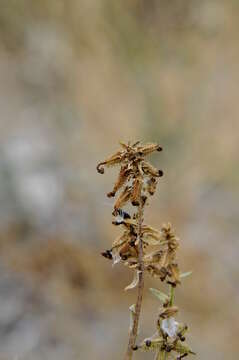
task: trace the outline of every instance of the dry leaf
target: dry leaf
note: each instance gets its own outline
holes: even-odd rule
[[[134,273],[134,277],[132,282],[126,287],[125,286],[125,291],[130,290],[134,288],[138,285],[139,281],[139,275],[140,271],[138,270],[137,269]]]

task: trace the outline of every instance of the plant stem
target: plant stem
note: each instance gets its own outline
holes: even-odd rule
[[[165,351],[164,353],[163,360],[167,360],[168,358],[168,353]]]
[[[144,283],[144,274],[143,251],[142,231],[143,215],[143,204],[141,200],[138,209],[138,218],[137,216],[138,223],[137,236],[139,253],[138,258],[139,281],[138,286],[138,292],[136,305],[135,309],[135,313],[133,325],[132,329],[130,333],[127,351],[125,356],[125,360],[131,360],[133,356],[133,349],[135,345],[138,332],[139,319],[140,315],[143,295]]]
[[[160,360],[161,352],[161,350],[158,350],[155,356],[154,360]]]
[[[157,352],[154,360],[166,360],[168,359],[168,355],[166,351],[163,351],[159,349]]]
[[[171,285],[170,292],[170,298],[169,305],[172,306],[173,306],[174,300],[174,292],[175,288]]]

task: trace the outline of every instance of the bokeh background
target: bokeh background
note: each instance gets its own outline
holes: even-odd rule
[[[111,202],[105,195],[111,188],[117,172],[109,169],[103,177],[95,172],[96,163],[118,149],[118,140],[130,140],[159,141],[165,151],[152,159],[155,165],[164,170],[165,175],[160,182],[160,188],[146,212],[146,221],[156,227],[167,221],[172,222],[181,240],[179,259],[183,271],[193,270],[193,276],[187,278],[177,292],[177,301],[181,310],[179,318],[190,325],[189,341],[201,360],[238,360],[239,310],[239,250],[238,241],[239,221],[239,144],[239,2],[234,0],[40,0],[0,0],[0,271],[0,360],[81,360],[86,359],[113,360],[122,359],[126,348],[129,322],[129,306],[135,301],[136,291],[125,294],[123,288],[132,280],[132,273],[120,265],[112,268],[111,263],[99,255],[102,250],[109,247],[118,232],[111,224]],[[155,319],[159,304],[146,288],[140,334],[141,338],[151,335],[155,328]],[[137,359],[152,359],[152,354],[137,354]],[[148,279],[148,286],[161,287],[160,283]]]

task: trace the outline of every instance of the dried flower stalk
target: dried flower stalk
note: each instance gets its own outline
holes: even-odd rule
[[[162,147],[157,144],[151,143],[143,145],[138,141],[132,144],[120,143],[122,149],[97,165],[97,172],[104,174],[104,168],[119,165],[120,169],[118,177],[112,191],[106,195],[113,198],[121,190],[114,204],[112,224],[122,227],[123,233],[113,243],[111,248],[101,253],[104,257],[113,261],[113,265],[120,262],[134,270],[135,275],[132,283],[124,289],[128,290],[138,287],[137,303],[130,306],[131,319],[129,340],[125,360],[132,360],[134,350],[155,351],[155,360],[166,360],[174,353],[178,354],[177,360],[194,353],[184,342],[187,326],[177,322],[174,318],[180,310],[174,304],[174,289],[181,283],[181,279],[190,273],[181,274],[177,263],[176,254],[179,244],[179,240],[175,235],[170,224],[164,225],[158,230],[148,225],[143,223],[144,208],[150,196],[153,196],[156,190],[158,179],[164,174],[144,159],[155,151],[162,151]],[[163,303],[157,319],[157,332],[152,336],[144,340],[140,345],[136,345],[137,334],[143,296],[144,282],[145,273],[168,283],[171,291],[168,296],[157,289],[150,289]],[[133,207],[132,214],[125,211],[123,207],[131,202]]]

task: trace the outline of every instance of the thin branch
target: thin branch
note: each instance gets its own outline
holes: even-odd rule
[[[125,356],[125,360],[131,360],[133,356],[133,350],[135,346],[138,332],[139,319],[140,315],[143,295],[144,283],[144,274],[143,251],[142,231],[143,215],[143,206],[144,206],[142,201],[141,199],[138,209],[138,228],[137,233],[139,248],[138,263],[139,271],[139,275],[138,292],[136,305],[135,309],[135,313],[133,325],[132,329],[130,333],[127,351]]]
[[[158,350],[157,351],[155,355],[154,360],[160,360],[161,358],[161,350],[160,349]]]
[[[169,305],[172,306],[173,306],[175,293],[175,289],[171,284],[170,293],[170,300]]]
[[[156,354],[154,360],[166,360],[168,359],[168,355],[166,351],[162,351],[159,349]]]

